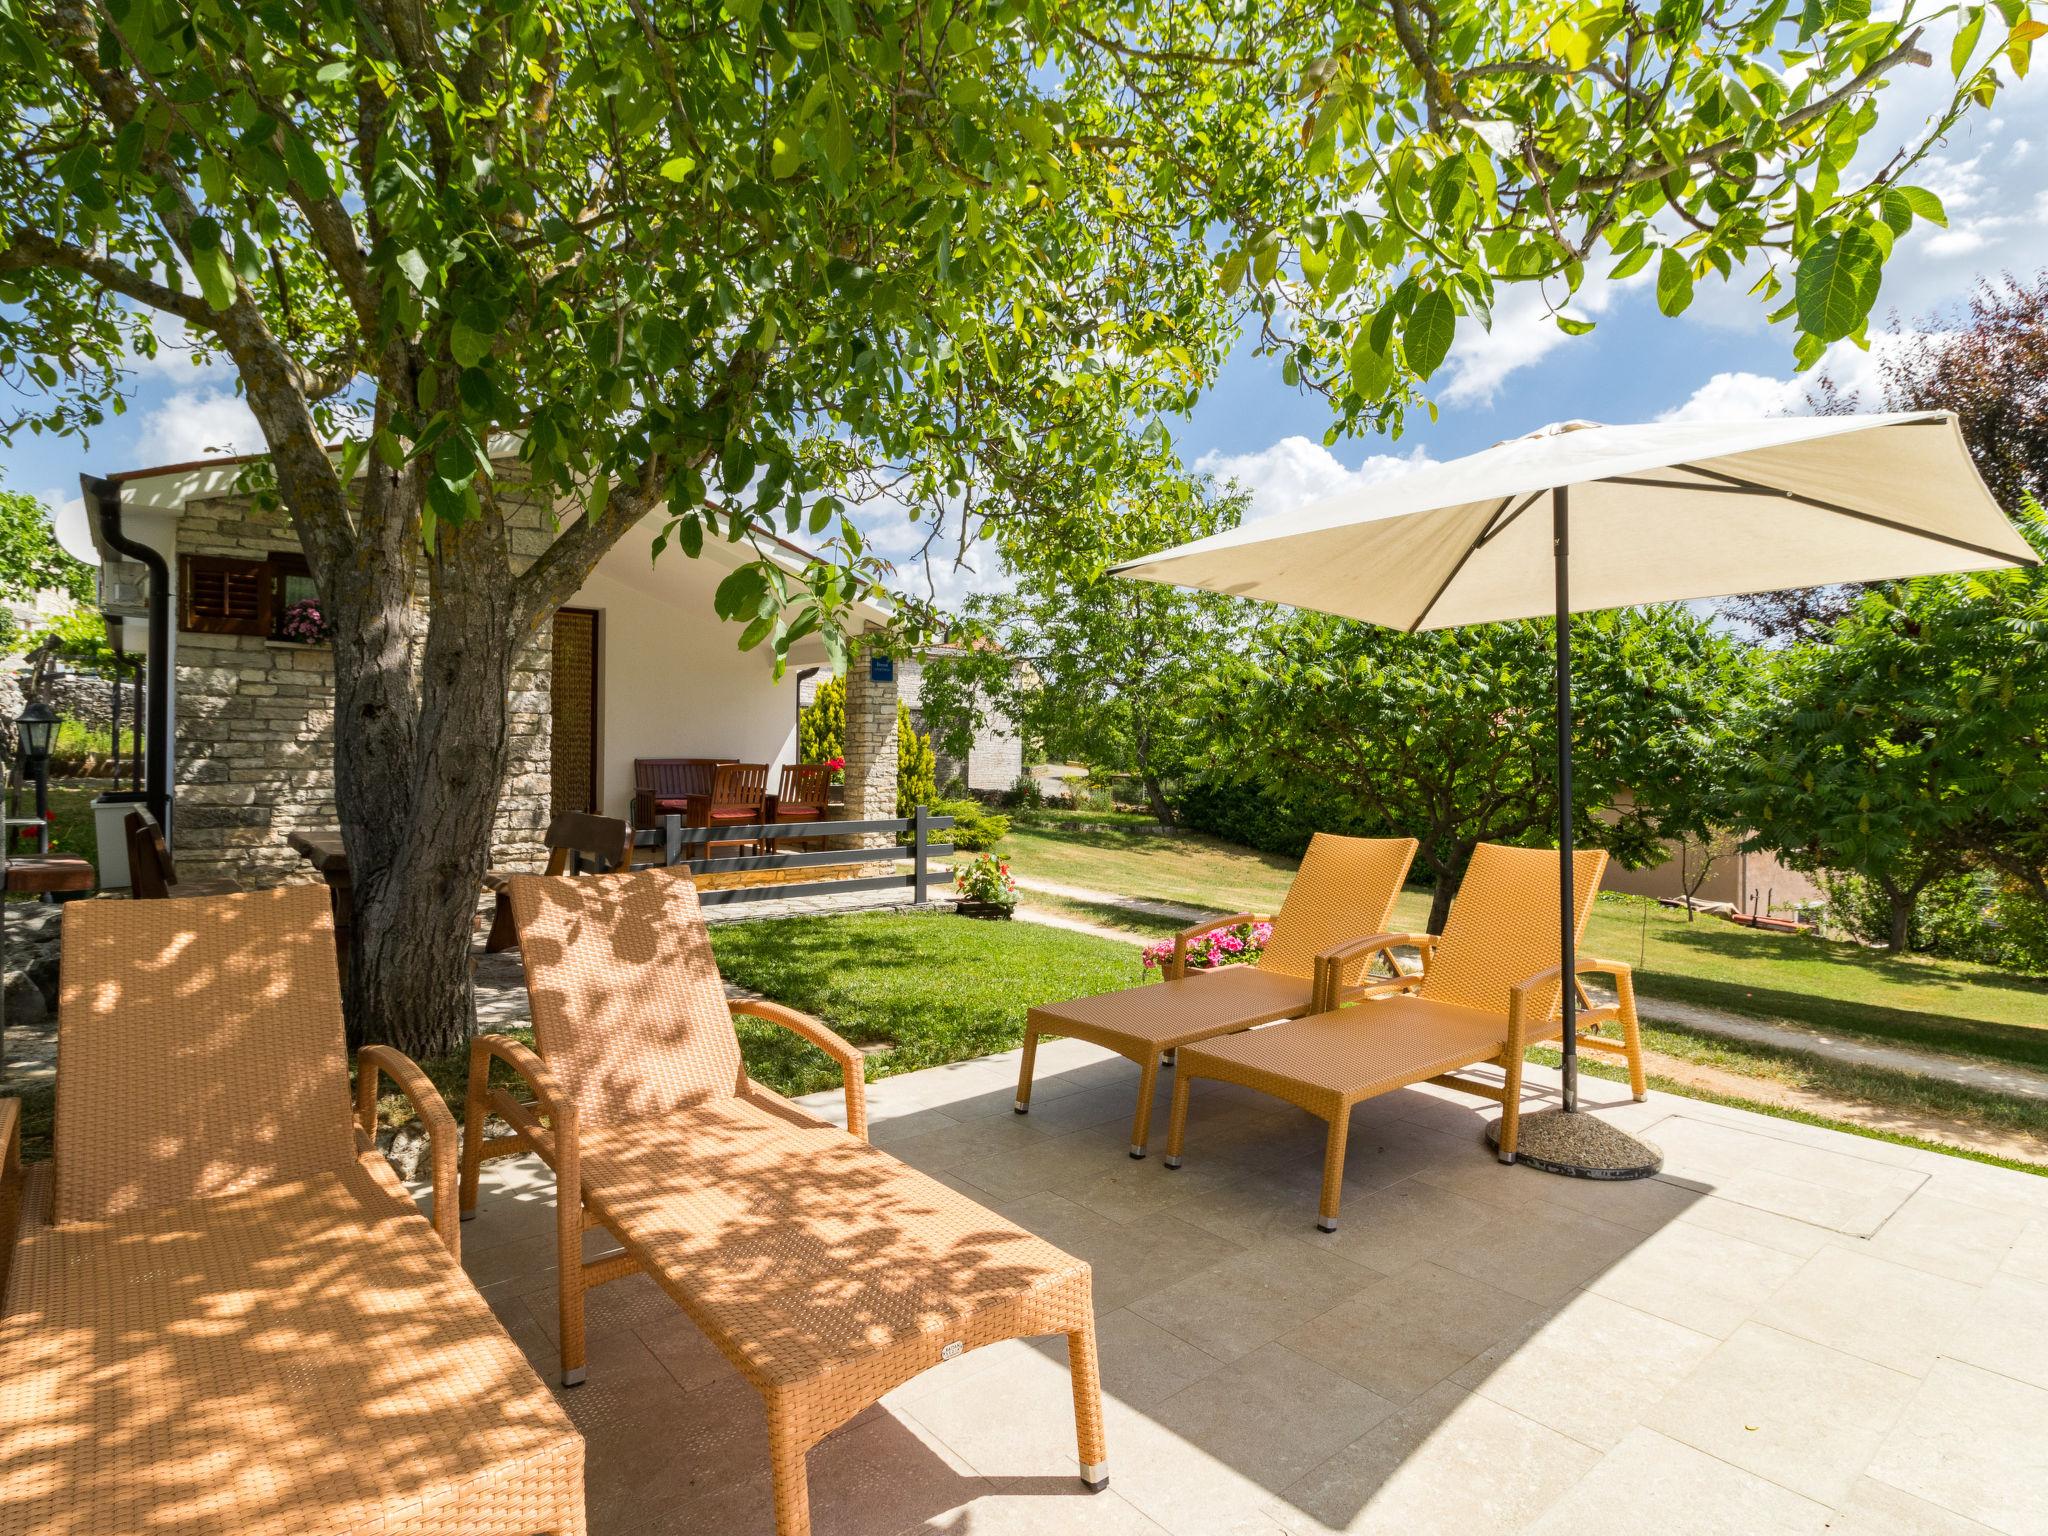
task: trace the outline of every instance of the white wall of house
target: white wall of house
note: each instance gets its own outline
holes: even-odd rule
[[[765,650],[745,654],[737,649],[738,628],[716,617],[711,597],[726,568],[705,557],[692,561],[672,549],[653,561],[637,533],[627,535],[567,606],[598,610],[601,813],[624,817],[631,809],[634,758],[723,756],[771,765],[771,790],[779,767],[796,761],[797,670],[823,662],[823,651],[793,661],[778,684]]]

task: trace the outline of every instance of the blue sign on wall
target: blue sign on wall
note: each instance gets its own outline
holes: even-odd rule
[[[869,659],[869,673],[871,682],[886,683],[895,682],[894,658],[883,655],[871,655]]]

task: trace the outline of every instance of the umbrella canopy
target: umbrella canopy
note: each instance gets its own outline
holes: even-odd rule
[[[1409,631],[1554,615],[1557,621],[1560,963],[1574,975],[1569,614],[1644,604],[2039,563],[1978,476],[1952,412],[1913,413],[1616,426],[1564,422],[1460,459],[1112,567],[1118,576],[1222,592],[1364,620]],[[1575,997],[1569,985],[1561,990],[1564,1108],[1577,1109]]]
[[[1784,418],[1729,423],[1561,424],[1462,458],[1116,566],[1117,575],[1259,598],[1413,631],[1554,613],[1552,490],[1569,489],[1572,610],[1579,611],[2034,563],[2033,551],[1996,505],[1975,469],[1952,412]]]

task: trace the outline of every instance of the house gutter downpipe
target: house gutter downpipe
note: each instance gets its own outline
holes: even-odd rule
[[[168,731],[170,688],[170,571],[161,552],[124,534],[121,519],[121,490],[120,483],[81,474],[82,493],[107,544],[127,558],[143,564],[149,576],[147,627],[148,640],[145,735],[145,805],[168,837],[172,837],[169,793],[171,744]]]

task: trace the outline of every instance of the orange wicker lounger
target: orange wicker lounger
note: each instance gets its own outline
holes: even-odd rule
[[[305,885],[257,893],[139,903],[77,903],[65,912],[55,1161],[21,1173],[11,1146],[3,1164],[23,1219],[0,1314],[0,1530],[25,1536],[320,1536],[405,1532],[409,1536],[579,1536],[584,1530],[582,1440],[454,1260],[455,1124],[424,1075],[400,1054],[374,1046],[359,1055],[366,1126],[380,1072],[400,1083],[433,1134],[437,1236],[348,1113],[344,1041],[327,892]]]
[[[584,1379],[583,1291],[640,1269],[649,1273],[764,1397],[776,1520],[782,1536],[810,1530],[805,1456],[809,1448],[908,1378],[967,1349],[1014,1337],[1066,1334],[1083,1481],[1107,1483],[1089,1267],[866,1143],[863,1056],[820,1022],[770,1003],[726,1000],[692,884],[681,870],[649,869],[574,879],[517,876],[508,886],[528,982],[538,1055],[501,1036],[473,1043],[462,1187],[464,1212],[474,1210],[480,1160],[534,1149],[557,1176],[562,1381]],[[826,1125],[747,1077],[733,1022],[742,1012],[788,1028],[834,1056],[844,1071],[849,1130]],[[509,1062],[531,1088],[546,1125],[503,1090],[487,1086],[493,1057]],[[581,1234],[594,1224],[609,1230],[626,1253],[585,1264]],[[489,1108],[513,1125],[515,1135],[485,1144],[480,1133]]]
[[[1318,1225],[1328,1232],[1337,1222],[1351,1107],[1359,1102],[1413,1083],[1429,1080],[1503,1103],[1499,1158],[1513,1162],[1519,1121],[1522,1066],[1527,1047],[1560,1033],[1556,850],[1478,846],[1440,936],[1381,934],[1333,951],[1323,961],[1329,967],[1392,947],[1419,947],[1425,959],[1422,974],[1365,988],[1368,1000],[1181,1051],[1171,1106],[1166,1167],[1181,1166],[1191,1081],[1197,1076],[1246,1085],[1294,1104],[1329,1122]],[[1618,1003],[1578,1013],[1582,1046],[1626,1055],[1636,1098],[1646,1092],[1630,968],[1623,964],[1581,957],[1578,971],[1611,973],[1617,983]],[[1608,856],[1599,849],[1574,854],[1576,932],[1582,933]],[[1451,1074],[1488,1061],[1504,1067],[1503,1087]],[[1625,1033],[1620,1043],[1585,1032],[1617,1020]]]
[[[1134,1160],[1146,1156],[1155,1086],[1162,1056],[1184,1045],[1328,1008],[1353,995],[1378,951],[1358,954],[1337,972],[1345,990],[1327,1000],[1317,995],[1321,950],[1384,930],[1418,845],[1414,839],[1364,839],[1316,832],[1277,915],[1267,947],[1253,966],[1236,965],[1188,974],[1185,957],[1191,940],[1217,929],[1266,919],[1247,912],[1206,921],[1178,932],[1164,981],[1029,1009],[1014,1108],[1028,1114],[1038,1039],[1042,1036],[1076,1037],[1117,1052],[1139,1065],[1140,1077],[1129,1151]]]

